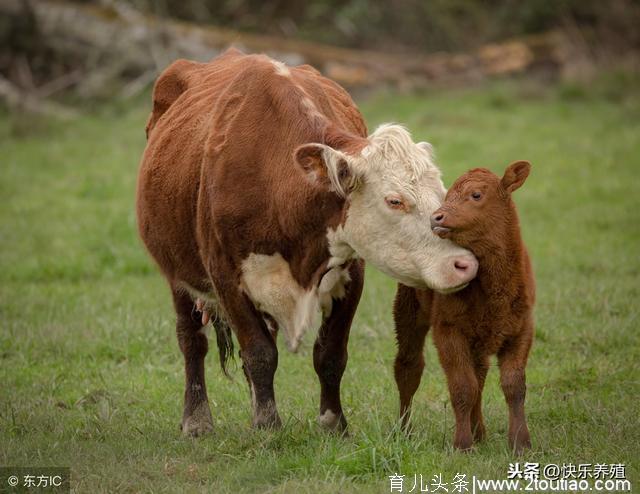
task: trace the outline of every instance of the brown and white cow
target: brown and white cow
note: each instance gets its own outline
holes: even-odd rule
[[[179,60],[166,69],[154,85],[153,108],[147,127],[148,142],[140,168],[137,196],[137,212],[141,237],[170,284],[177,316],[177,336],[185,359],[186,385],[182,432],[197,435],[213,428],[205,386],[204,360],[209,344],[203,326],[211,315],[216,331],[222,366],[231,349],[230,328],[237,334],[244,371],[251,388],[254,427],[279,426],[273,384],[278,357],[275,335],[279,328],[294,352],[306,328],[321,325],[314,349],[314,365],[321,384],[320,423],[333,430],[346,428],[338,388],[346,365],[349,328],[363,287],[363,259],[406,285],[451,292],[474,278],[478,263],[469,252],[431,233],[429,217],[441,204],[445,191],[427,143],[414,144],[406,130],[396,125],[383,125],[368,137],[363,119],[347,92],[309,66],[288,67],[263,55],[246,55],[232,49],[207,64]]]

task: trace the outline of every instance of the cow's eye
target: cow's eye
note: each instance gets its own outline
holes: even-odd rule
[[[401,198],[400,198],[396,196],[393,196],[385,198],[385,201],[388,207],[392,209],[404,209],[404,204]]]
[[[481,199],[482,195],[480,192],[476,191],[474,191],[471,195],[472,198],[477,201]]]

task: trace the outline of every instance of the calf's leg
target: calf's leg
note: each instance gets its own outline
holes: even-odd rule
[[[351,280],[346,287],[345,298],[334,300],[331,312],[323,322],[314,345],[313,353],[314,367],[319,379],[321,388],[319,422],[324,427],[329,430],[341,432],[346,431],[347,425],[342,408],[340,394],[340,384],[347,362],[348,356],[347,347],[350,328],[360,297],[363,285],[363,267],[361,263],[353,263],[349,272]]]
[[[465,451],[472,447],[473,439],[471,424],[471,412],[477,401],[479,393],[479,387],[469,346],[467,341],[455,328],[435,326],[433,336],[441,364],[446,374],[452,406],[455,414],[456,428],[454,443],[455,448]]]
[[[477,357],[474,364],[475,373],[478,384],[478,392],[476,400],[471,412],[471,425],[474,438],[475,441],[482,441],[486,436],[486,430],[483,419],[482,408],[482,394],[489,366],[488,358],[483,356],[484,357]]]
[[[431,301],[433,295],[431,291],[420,292],[420,300],[416,290],[398,283],[394,304],[393,315],[398,349],[394,365],[394,374],[399,394],[400,404],[400,416],[403,429],[407,430],[409,425],[412,399],[420,383],[424,367],[424,356],[423,352],[425,340],[429,327],[428,323]]]
[[[208,343],[207,336],[202,332],[201,315],[193,311],[193,302],[188,295],[178,290],[172,290],[173,300],[177,316],[176,331],[179,345],[184,357],[186,378],[184,400],[184,407],[182,423],[182,432],[186,435],[197,436],[213,430],[213,423],[206,390],[205,379],[204,360],[208,350]]]
[[[498,354],[498,359],[500,371],[500,382],[509,410],[509,419],[508,436],[509,446],[518,454],[531,447],[530,436],[526,421],[524,405],[526,394],[526,381],[525,370],[528,354],[531,344],[531,338],[523,335],[506,343]]]

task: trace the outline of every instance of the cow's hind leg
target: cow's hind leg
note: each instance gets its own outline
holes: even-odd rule
[[[262,315],[244,293],[234,283],[225,283],[224,279],[232,279],[232,276],[219,276],[214,283],[228,323],[235,332],[240,348],[240,353],[244,372],[250,387],[253,411],[252,425],[257,428],[277,428],[281,426],[281,422],[276,405],[273,381],[278,362],[278,354],[275,341],[268,328]]]
[[[318,422],[325,428],[332,431],[345,432],[347,427],[347,423],[343,413],[340,395],[340,384],[348,359],[347,347],[350,328],[362,291],[364,274],[362,264],[355,261],[351,266],[350,273],[351,280],[346,287],[346,293],[343,299],[334,299],[331,312],[322,324],[315,342],[313,355],[314,367],[319,379],[321,388],[320,407]]]
[[[204,360],[208,350],[208,342],[207,337],[202,330],[201,314],[194,311],[194,304],[191,298],[185,293],[178,290],[173,290],[173,297],[177,318],[176,329],[179,345],[184,357],[186,382],[185,386],[184,405],[182,424],[182,430],[185,435],[197,436],[213,430],[213,423],[206,390],[205,379]]]

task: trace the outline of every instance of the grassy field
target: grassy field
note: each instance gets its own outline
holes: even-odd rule
[[[55,465],[72,467],[74,491],[82,492],[389,492],[389,474],[406,474],[405,493],[413,485],[414,473],[428,480],[440,472],[447,483],[459,472],[489,479],[503,479],[513,458],[506,446],[506,407],[499,388],[497,368],[490,371],[484,400],[489,439],[469,455],[451,450],[453,420],[444,380],[432,343],[428,343],[425,374],[415,402],[414,431],[410,438],[398,433],[396,392],[392,372],[394,345],[390,314],[394,282],[369,269],[365,291],[351,334],[349,363],[343,382],[343,399],[351,434],[347,439],[325,435],[315,423],[320,389],[311,363],[311,334],[298,355],[288,354],[283,345],[275,387],[284,429],[274,432],[250,430],[250,394],[239,367],[230,382],[220,372],[215,351],[207,357],[209,392],[216,430],[209,438],[182,438],[178,426],[182,410],[183,372],[168,289],[144,251],[135,233],[134,188],[148,107],[147,99],[133,104],[103,107],[70,123],[18,121],[2,112],[0,121],[0,465]],[[544,463],[625,463],[632,484],[640,482],[639,372],[640,186],[640,91],[618,77],[601,84],[542,88],[529,84],[502,83],[480,88],[435,90],[415,95],[379,94],[359,103],[371,127],[390,119],[407,124],[416,138],[433,142],[447,185],[469,167],[486,166],[500,173],[511,160],[528,158],[533,164],[532,176],[515,197],[538,280],[537,334],[528,369],[528,415],[534,448],[522,461]]]

